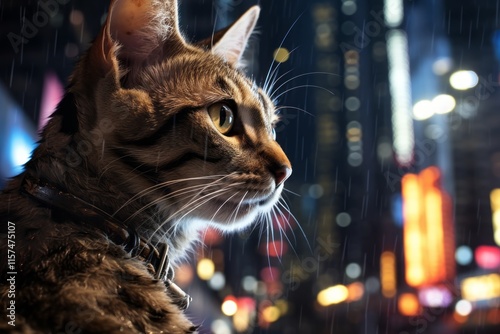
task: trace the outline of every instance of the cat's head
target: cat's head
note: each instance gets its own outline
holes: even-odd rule
[[[284,181],[291,175],[291,164],[276,141],[273,127],[277,120],[274,105],[267,95],[242,73],[239,68],[241,57],[258,18],[259,8],[254,6],[230,27],[197,44],[188,44],[179,32],[176,0],[116,0],[111,3],[108,17],[100,33],[72,76],[71,92],[78,107],[78,128],[74,135],[77,141],[87,141],[94,144],[94,150],[85,159],[101,178],[113,179],[123,192],[130,195],[130,201],[120,204],[133,205],[141,203],[138,212],[154,210],[160,219],[181,225],[196,222],[217,227],[226,232],[244,227],[269,212],[280,198]],[[55,114],[54,119],[68,116]]]

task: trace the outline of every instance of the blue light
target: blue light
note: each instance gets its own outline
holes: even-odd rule
[[[497,61],[500,61],[500,30],[495,30],[492,37],[492,42],[494,51]]]
[[[12,175],[16,175],[24,171],[24,164],[30,159],[32,150],[37,146],[33,138],[26,132],[22,128],[18,127],[17,128],[13,128],[9,139],[10,143],[8,148],[10,151],[8,155],[10,159],[10,167],[12,171]]]
[[[399,194],[392,196],[391,205],[391,211],[393,220],[396,226],[402,227],[403,225],[403,203],[402,196]]]
[[[33,150],[36,146],[36,137],[37,139],[36,129],[33,123],[17,105],[13,101],[10,97],[7,90],[0,84],[0,101],[3,101],[0,105],[0,183],[7,178],[12,177],[20,173],[24,170],[24,165],[29,159]]]

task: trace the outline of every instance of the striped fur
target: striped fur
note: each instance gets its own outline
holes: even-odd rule
[[[95,42],[77,65],[65,95],[43,132],[40,144],[27,164],[25,173],[13,179],[0,196],[0,225],[5,226],[10,221],[16,223],[16,246],[18,266],[16,305],[16,328],[0,323],[0,332],[55,333],[68,331],[68,327],[81,333],[188,333],[196,330],[171,301],[160,281],[154,280],[143,262],[131,257],[101,234],[76,220],[56,223],[51,210],[20,194],[21,181],[25,175],[44,180],[109,213],[125,224],[133,225],[141,234],[154,242],[163,241],[169,243],[171,260],[177,264],[206,227],[211,226],[225,232],[240,230],[268,214],[280,197],[284,181],[291,172],[289,160],[273,137],[273,126],[277,119],[270,98],[238,69],[246,43],[255,25],[259,11],[255,6],[224,33],[216,34],[210,44],[189,45],[178,31],[177,2],[173,0],[112,0],[108,18]],[[233,110],[234,122],[230,131],[224,134],[208,111]],[[4,310],[8,302],[6,285],[0,285],[0,300]],[[2,271],[1,284],[6,283],[6,261],[0,263]],[[1,241],[0,258],[6,259],[6,242]]]

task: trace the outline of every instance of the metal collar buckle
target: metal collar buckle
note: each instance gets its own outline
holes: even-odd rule
[[[174,276],[174,272],[168,259],[168,255],[169,247],[166,243],[162,243],[160,254],[160,261],[155,274],[155,278],[163,281],[166,287],[167,287],[167,291],[172,298],[174,303],[178,305],[180,309],[184,310],[188,308],[192,298],[187,294],[178,286],[173,282]]]

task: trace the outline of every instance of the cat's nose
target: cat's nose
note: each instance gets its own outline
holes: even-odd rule
[[[289,178],[292,173],[292,169],[288,166],[284,165],[282,165],[274,171],[275,180],[276,184],[276,187],[280,186],[285,180]]]

